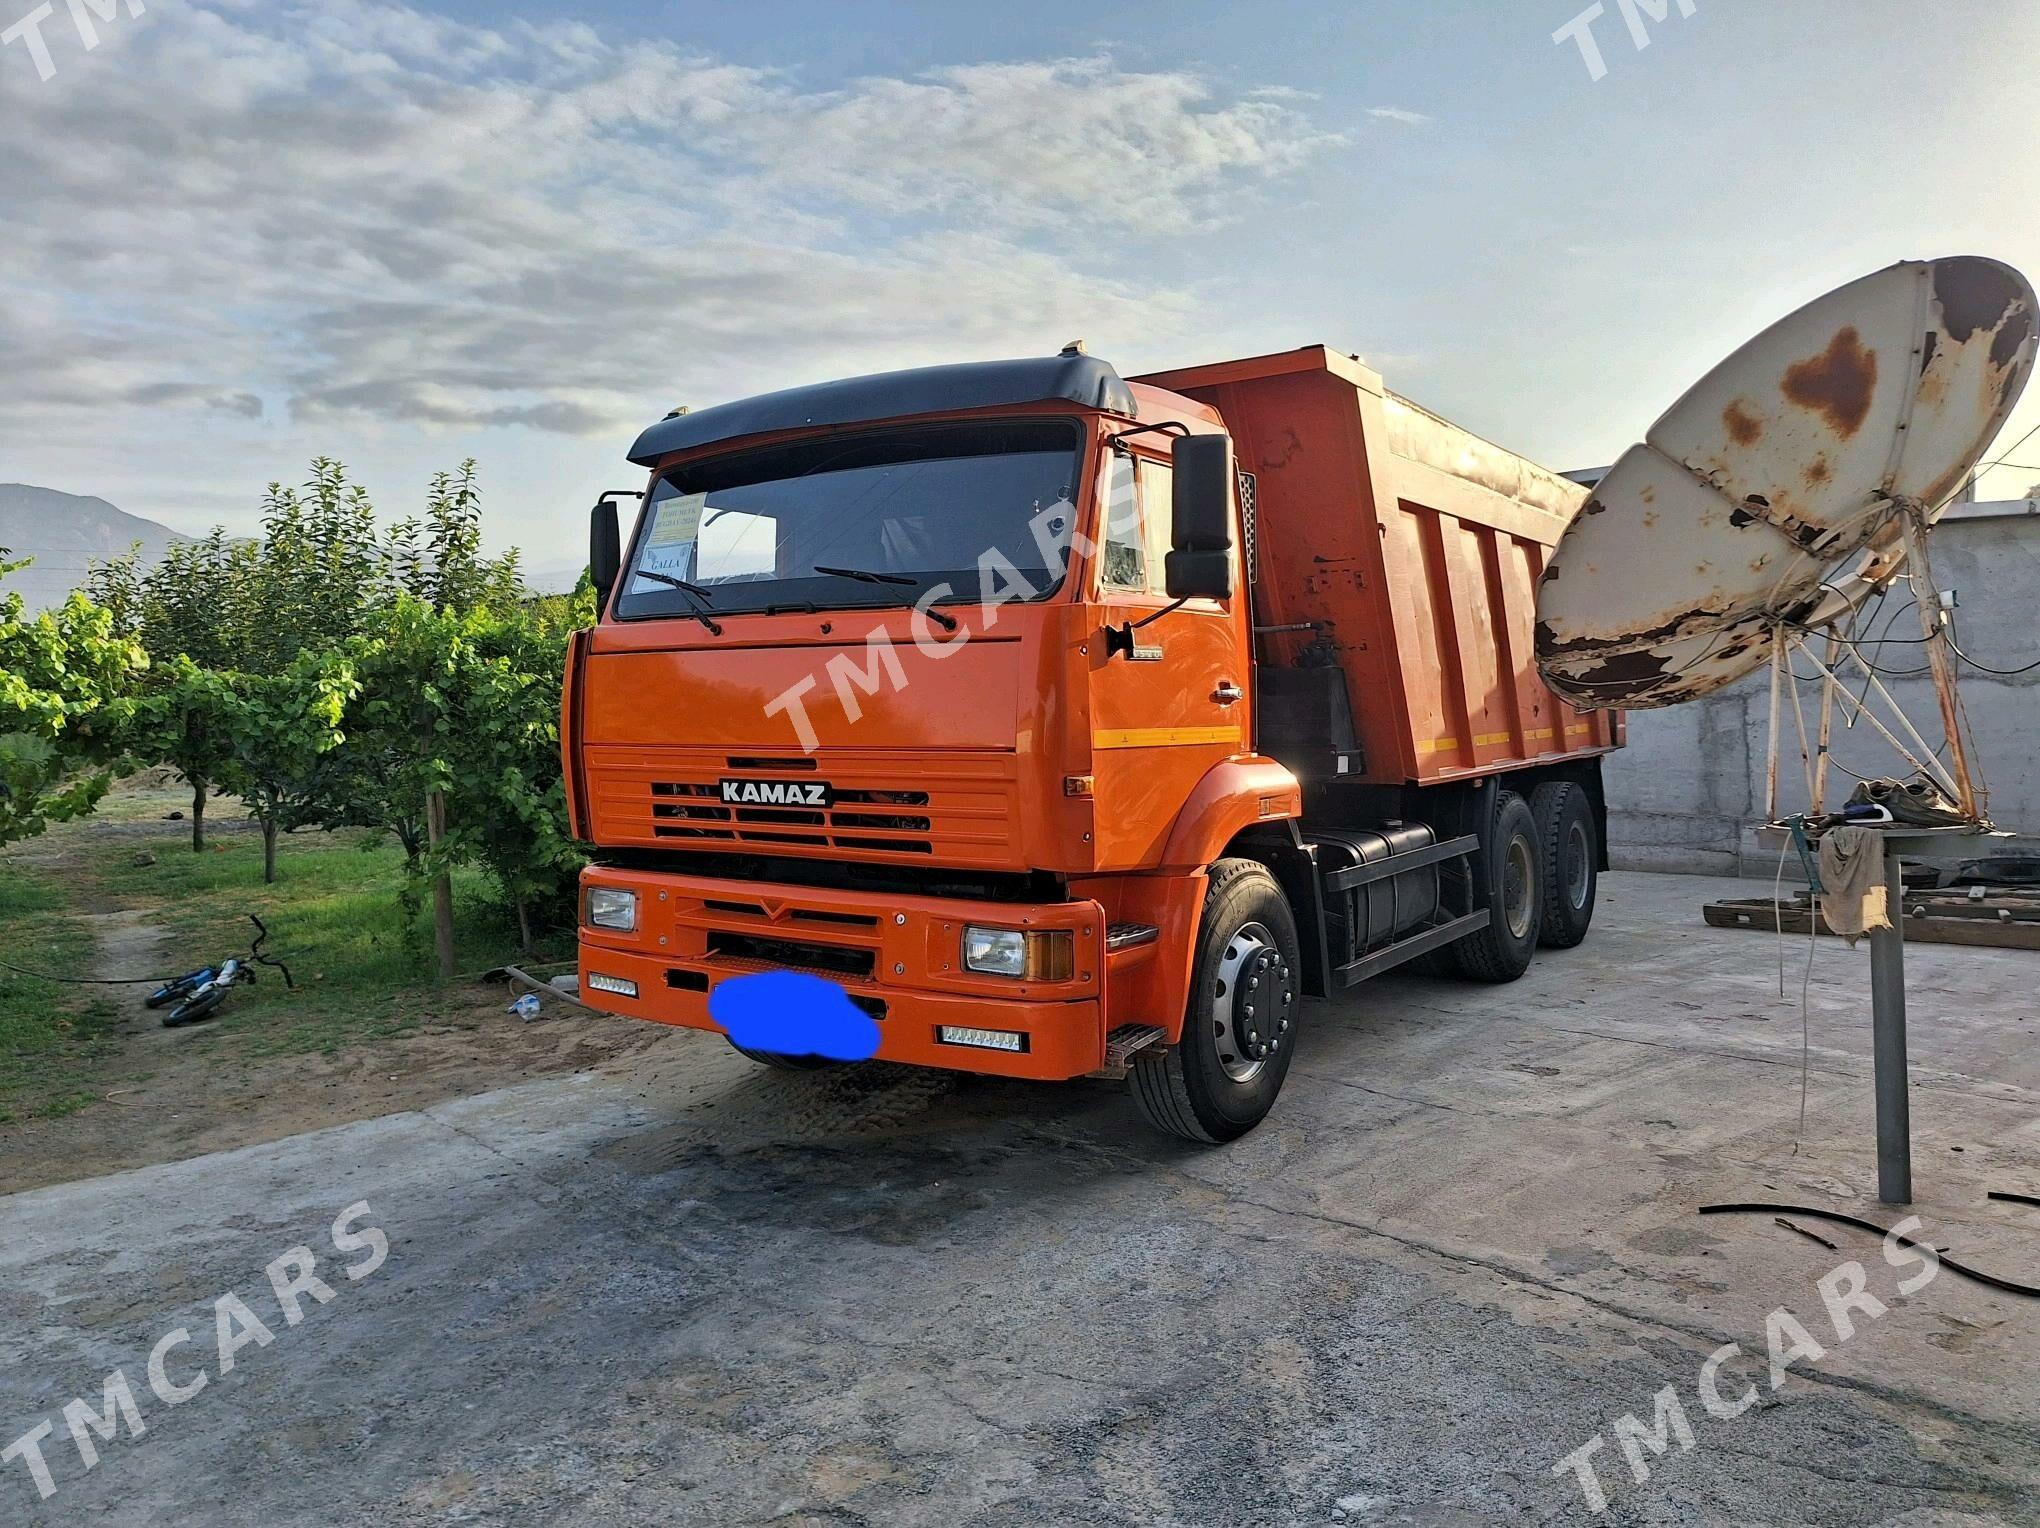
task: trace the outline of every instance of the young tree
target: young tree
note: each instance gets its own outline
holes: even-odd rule
[[[415,916],[427,884],[442,882],[449,862],[435,850],[431,798],[446,788],[449,771],[446,759],[453,733],[449,697],[461,659],[458,618],[442,614],[409,595],[405,593],[371,611],[372,626],[348,647],[359,686],[341,721],[345,742],[335,750],[320,798],[321,825],[370,827],[390,832],[405,853],[403,906]],[[443,947],[451,937],[450,910],[438,932]],[[445,903],[450,892],[440,884],[432,884],[435,903]]]
[[[206,805],[228,751],[219,732],[232,692],[223,676],[243,666],[252,634],[265,626],[249,588],[256,554],[248,543],[231,541],[217,528],[208,537],[171,546],[156,567],[138,573],[135,552],[95,567],[87,585],[105,600],[120,628],[139,642],[151,660],[123,743],[141,761],[175,767],[192,790],[192,849],[203,852]]]
[[[475,460],[465,459],[456,473],[438,472],[429,484],[424,518],[403,521],[394,526],[385,544],[385,561],[392,577],[412,596],[438,610],[511,609],[524,598],[516,549],[494,559],[481,553],[481,498]]]
[[[150,682],[138,693],[125,737],[127,750],[140,760],[174,767],[192,789],[191,842],[194,853],[205,850],[205,814],[208,801],[233,758],[228,731],[236,706],[232,675],[221,670],[202,667],[180,652],[166,662],[152,666]]]
[[[432,478],[422,514],[379,533],[371,501],[336,459],[318,458],[300,486],[269,485],[259,543],[229,541],[222,532],[177,549],[156,569],[140,574],[131,555],[94,574],[118,620],[160,658],[133,731],[138,754],[177,767],[194,786],[193,847],[202,847],[205,798],[215,788],[240,795],[265,831],[265,877],[274,879],[278,836],[303,826],[376,828],[394,835],[404,852],[403,904],[414,918],[430,889],[441,970],[453,970],[450,867],[462,861],[488,866],[515,912],[528,949],[536,915],[569,902],[582,857],[568,832],[558,749],[558,704],[568,633],[593,621],[593,597],[586,578],[572,595],[534,599],[523,590],[515,551],[493,558],[482,553],[481,494],[474,461]]]
[[[264,882],[276,881],[278,835],[317,820],[330,779],[325,765],[344,738],[340,725],[346,706],[359,688],[352,658],[342,651],[301,652],[281,674],[233,676],[221,720],[226,754],[217,771],[223,787],[240,798],[261,826],[264,845]]]
[[[299,652],[337,647],[365,630],[390,591],[390,580],[373,507],[365,489],[350,482],[344,464],[323,456],[312,461],[310,479],[298,489],[270,483],[262,508],[263,535],[252,555],[245,585],[248,601],[262,615],[242,647],[240,668],[272,673],[282,670]]]
[[[450,761],[450,841],[453,852],[490,868],[516,915],[523,949],[533,951],[535,912],[559,914],[570,901],[585,856],[568,829],[557,722],[568,625],[553,625],[535,602],[499,614],[477,613],[466,621],[466,648],[452,697],[459,743]]]
[[[494,778],[506,755],[495,726],[507,691],[518,688],[507,659],[492,669],[477,641],[518,609],[522,591],[515,552],[493,559],[481,553],[480,491],[472,458],[455,473],[437,473],[429,487],[424,516],[395,524],[381,546],[381,568],[398,593],[368,609],[358,660],[361,685],[348,717],[332,803],[339,820],[384,828],[398,838],[406,856],[405,906],[415,909],[429,886],[440,968],[451,975],[453,964],[450,866],[475,854],[475,840],[449,836],[458,796],[475,795],[474,812],[481,812],[481,781]],[[506,840],[518,837],[523,814],[539,810],[504,784],[498,806],[504,816],[493,835]]]
[[[29,617],[17,591],[0,592],[0,845],[41,832],[49,823],[88,813],[109,787],[111,775],[102,765],[115,753],[133,681],[147,666],[141,647],[116,631],[112,614],[77,592],[57,611]],[[0,548],[0,580],[27,562],[10,560]]]

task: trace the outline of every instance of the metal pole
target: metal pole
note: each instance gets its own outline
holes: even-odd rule
[[[1903,919],[1905,915],[1900,856],[1895,848],[1886,848],[1885,863],[1888,910],[1892,928],[1869,931],[1871,970],[1879,1200],[1888,1205],[1908,1205],[1912,1198],[1906,1028]]]

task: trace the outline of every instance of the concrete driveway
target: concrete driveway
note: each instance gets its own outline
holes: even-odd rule
[[[1812,986],[1808,1134],[1794,1153],[1800,1082],[1799,939],[1780,1000],[1773,938],[1703,928],[1699,904],[1734,882],[1613,875],[1593,938],[1502,989],[1393,977],[1314,1010],[1282,1103],[1260,1132],[1228,1148],[1200,1151],[1146,1132],[1115,1085],[1043,1087],[874,1070],[813,1077],[760,1072],[709,1036],[678,1033],[628,1064],[238,1151],[0,1199],[0,1445],[37,1427],[56,1494],[41,1501],[22,1455],[0,1469],[0,1521],[871,1523],[929,1525],[1755,1521],[1816,1524],[2040,1522],[2040,1306],[1942,1274],[1907,1297],[1874,1237],[1807,1220],[1835,1251],[1760,1217],[1696,1217],[1711,1199],[1778,1199],[1897,1219],[1874,1200],[1866,954],[1823,940]],[[1931,946],[1911,950],[1917,1214],[1954,1256],[2015,1278],[2040,1278],[2040,1211],[1984,1200],[1986,1188],[2040,1193],[2040,956]],[[87,1471],[63,1410],[76,1397],[97,1412],[119,1368],[145,1430],[115,1416]],[[1816,1281],[1854,1259],[1883,1315],[1847,1306],[1840,1341]],[[1772,1391],[1765,1348],[1778,1311],[1819,1346]],[[1594,1440],[1601,1515],[1560,1460]],[[277,1265],[302,1319],[289,1325],[265,1267],[300,1244],[318,1261]],[[1702,1363],[1731,1341],[1741,1348],[1701,1388]],[[1709,1394],[1748,1409],[1714,1416]]]

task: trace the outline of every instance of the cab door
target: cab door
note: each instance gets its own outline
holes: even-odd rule
[[[1101,530],[1091,572],[1093,598],[1102,614],[1101,628],[1088,643],[1097,862],[1102,871],[1155,864],[1185,802],[1212,765],[1251,750],[1252,734],[1247,610],[1235,509],[1232,590],[1229,600],[1194,599],[1172,610],[1165,583],[1165,558],[1170,545],[1172,478],[1165,435],[1156,435],[1154,450],[1139,441],[1113,446],[1101,474]]]

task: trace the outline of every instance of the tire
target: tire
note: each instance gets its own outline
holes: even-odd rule
[[[1498,791],[1496,807],[1475,861],[1474,874],[1484,876],[1491,916],[1488,927],[1452,945],[1458,973],[1469,980],[1500,984],[1518,979],[1530,965],[1538,942],[1543,907],[1540,842],[1536,821],[1528,803],[1514,791]]]
[[[831,1058],[809,1055],[796,1056],[750,1049],[731,1041],[732,1047],[749,1059],[762,1065],[776,1069],[794,1071],[817,1071],[850,1064]]]
[[[1230,859],[1217,862],[1210,874],[1192,973],[1191,995],[1180,1042],[1163,1050],[1137,1054],[1128,1084],[1145,1119],[1162,1131],[1199,1143],[1218,1144],[1243,1136],[1269,1114],[1286,1076],[1300,1027],[1301,953],[1292,912],[1274,876],[1258,861]],[[1249,993],[1258,1012],[1248,1017]]]
[[[1572,948],[1583,942],[1591,923],[1597,894],[1599,846],[1592,807],[1587,791],[1575,783],[1554,781],[1539,785],[1531,797],[1531,808],[1538,827],[1543,873],[1541,944],[1553,948]]]
[[[200,1022],[212,1016],[224,1000],[226,989],[222,986],[207,984],[179,1003],[161,1021],[163,1027],[181,1027]]]

